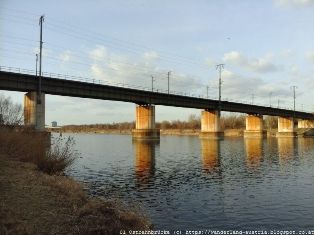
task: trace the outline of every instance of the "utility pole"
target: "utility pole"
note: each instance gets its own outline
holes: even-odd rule
[[[278,103],[277,108],[279,108],[280,104],[280,100],[278,98]]]
[[[155,80],[153,76],[151,76],[152,81],[151,79],[152,85],[152,93],[154,91],[154,87],[153,84]]]
[[[298,87],[294,85],[295,86],[291,86],[291,87],[293,90],[293,97],[294,101],[293,105],[294,117],[295,119],[295,105],[296,101],[295,103],[296,99],[296,94],[295,89]]]
[[[38,86],[37,99],[37,103],[40,104],[41,104],[41,93],[42,71],[42,47],[43,43],[42,38],[42,27],[44,20],[44,15],[42,15],[39,20],[40,30],[40,43],[39,60],[39,75]]]
[[[221,87],[222,83],[221,76],[222,71],[224,68],[224,64],[220,64],[216,65],[216,70],[220,71],[219,72],[219,98],[218,113],[219,118],[221,114]]]
[[[254,103],[254,94],[252,94],[252,106]]]
[[[169,71],[168,74],[167,78],[168,76],[168,95],[170,91],[170,77],[171,71]]]
[[[38,61],[38,53],[36,53],[36,77],[37,75],[38,71],[37,73]]]
[[[271,102],[272,92],[270,92],[269,95],[269,105],[271,108]]]
[[[206,92],[207,96],[206,96],[208,100],[209,96],[209,86],[206,86],[207,94]]]

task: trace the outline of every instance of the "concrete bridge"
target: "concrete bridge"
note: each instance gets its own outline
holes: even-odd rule
[[[24,121],[25,125],[30,126],[37,130],[44,130],[45,122],[45,94],[97,99],[130,102],[137,104],[136,109],[136,127],[133,131],[133,139],[159,139],[159,130],[155,128],[155,106],[160,105],[201,109],[202,110],[201,121],[201,138],[221,138],[223,134],[220,129],[219,101],[215,100],[181,95],[164,93],[121,87],[99,84],[57,78],[53,77],[43,76],[41,84],[41,102],[38,102],[37,96],[38,84],[38,77],[34,75],[28,74],[4,71],[0,71],[0,89],[14,91],[26,92],[24,99]],[[263,136],[263,115],[278,116],[278,137],[285,136],[295,136],[294,120],[297,119],[299,128],[310,128],[314,127],[314,115],[311,113],[254,105],[225,101],[221,101],[220,110],[223,111],[247,113],[245,137],[256,137]]]

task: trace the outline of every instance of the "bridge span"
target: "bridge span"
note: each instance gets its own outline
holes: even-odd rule
[[[27,92],[24,99],[24,118],[25,125],[29,125],[39,130],[44,129],[45,121],[45,94],[96,99],[130,102],[137,104],[136,111],[136,128],[133,132],[133,138],[159,138],[159,131],[155,127],[155,105],[160,105],[191,108],[202,109],[201,128],[201,138],[221,138],[220,128],[219,101],[217,100],[187,96],[175,94],[170,94],[130,88],[99,84],[43,76],[41,84],[41,104],[37,100],[38,78],[36,75],[4,71],[0,71],[0,89],[14,91]],[[304,128],[313,127],[314,114],[310,113],[256,105],[225,101],[221,101],[220,108],[221,111],[247,113],[246,124],[246,135],[251,136],[259,136],[263,134],[263,115],[278,116],[278,136],[294,136],[294,119],[299,119],[299,128]]]

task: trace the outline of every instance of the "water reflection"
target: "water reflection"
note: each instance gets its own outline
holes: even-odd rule
[[[261,138],[246,138],[244,139],[246,154],[246,163],[249,168],[255,168],[259,167],[262,159],[263,150],[262,152],[263,143],[263,139]]]
[[[314,144],[314,138],[298,138],[297,145],[298,143],[298,155],[301,156],[302,156],[307,153],[313,150]]]
[[[138,141],[134,140],[133,143],[134,148],[135,152],[135,173],[137,181],[141,184],[145,184],[149,182],[150,178],[154,175],[155,171],[155,146],[160,144],[158,143],[160,142],[152,141]]]
[[[257,228],[296,231],[313,229],[314,207],[313,199],[314,189],[313,185],[314,177],[314,139],[280,138],[268,138],[263,140],[257,139],[226,138],[222,141],[199,140],[198,137],[170,136],[162,136],[160,145],[145,143],[131,143],[129,136],[109,135],[91,135],[75,134],[76,142],[82,157],[70,172],[71,176],[80,179],[88,185],[92,194],[114,198],[118,197],[131,203],[138,203],[149,216],[156,229],[205,229],[209,227],[219,230],[244,229],[253,230]],[[248,166],[258,167],[252,170]]]
[[[296,142],[295,138],[291,138],[287,137],[288,138],[283,137],[281,138],[277,138],[278,148],[279,163],[281,164],[285,164],[291,160],[292,160],[295,153],[295,148]]]
[[[208,173],[212,172],[220,166],[219,158],[220,150],[220,141],[218,140],[201,139],[201,146],[202,160],[203,170]]]

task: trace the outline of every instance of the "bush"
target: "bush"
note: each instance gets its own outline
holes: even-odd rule
[[[50,147],[42,157],[38,158],[36,163],[39,170],[40,170],[49,174],[54,174],[62,172],[73,164],[76,158],[77,154],[77,152],[73,149],[75,143],[73,138],[69,137],[65,140],[61,137],[59,137],[55,139],[55,140],[51,147]]]
[[[0,125],[14,125],[12,126],[21,125],[23,122],[23,112],[22,105],[13,103],[13,102],[10,97],[6,97],[2,94],[0,94]]]
[[[74,149],[74,140],[70,137],[66,139],[59,137],[54,140],[51,146],[47,145],[47,133],[40,133],[28,131],[18,130],[1,130],[0,135],[0,142],[1,144],[0,153],[5,154],[12,158],[27,162],[31,162],[37,165],[38,169],[49,174],[54,174],[63,172],[67,168],[72,165],[76,158],[77,153]]]

